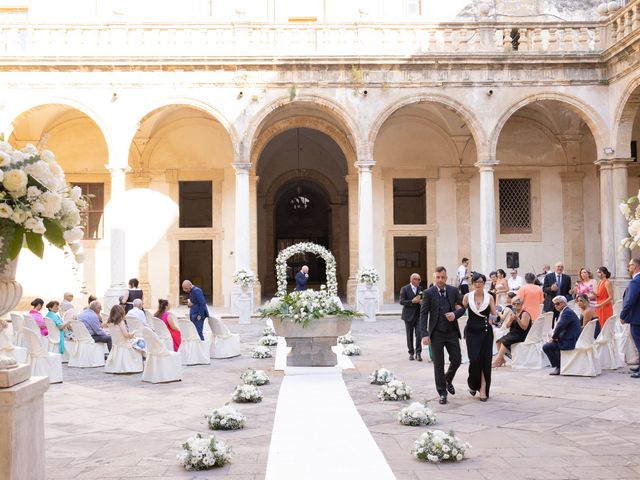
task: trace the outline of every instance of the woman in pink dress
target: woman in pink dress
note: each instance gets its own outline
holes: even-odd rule
[[[158,304],[158,309],[154,315],[155,318],[159,318],[164,322],[168,329],[172,337],[174,350],[177,352],[179,347],[181,343],[181,335],[180,331],[178,327],[173,320],[169,313],[170,308],[168,300],[164,299],[159,299]]]
[[[579,295],[585,295],[590,299],[594,293],[595,288],[594,287],[593,277],[590,271],[584,267],[582,267],[579,272],[578,279],[576,283],[572,293],[576,299]]]
[[[39,326],[41,335],[46,336],[48,335],[48,331],[46,327],[45,321],[43,317],[40,312],[40,311],[44,305],[44,301],[40,298],[35,298],[31,303],[32,309],[28,312],[34,319],[37,325]]]

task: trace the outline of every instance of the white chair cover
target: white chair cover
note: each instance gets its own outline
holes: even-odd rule
[[[66,311],[63,316],[62,318],[64,323],[70,321],[76,317],[76,313],[75,309],[72,308],[72,309]]]
[[[152,322],[153,328],[158,336],[163,342],[169,351],[174,351],[173,344],[173,340],[171,336],[170,332],[166,324],[159,318],[153,317]]]
[[[543,329],[543,343],[546,341],[550,341],[553,331],[553,312],[545,312],[539,317],[543,319],[544,326]]]
[[[12,312],[11,311],[10,316],[12,324],[13,334],[13,344],[17,346],[26,347],[26,344],[23,337],[22,333],[22,329],[24,325],[24,320],[22,315]]]
[[[560,371],[561,375],[592,376],[596,376],[601,373],[601,369],[596,350],[594,336],[595,331],[598,320],[594,319],[589,322],[583,329],[579,337],[573,350],[561,351],[561,360]]]
[[[22,326],[32,330],[33,331],[38,333],[40,337],[39,338],[41,343],[46,351],[48,348],[48,339],[41,334],[41,330],[34,318],[31,314],[27,313],[23,315],[24,325]]]
[[[532,325],[524,341],[511,346],[511,353],[512,357],[511,364],[512,369],[520,370],[531,369],[541,369],[550,365],[548,358],[541,348],[546,340],[546,330],[549,326],[545,316],[540,316]]]
[[[27,346],[29,359],[31,366],[31,376],[48,376],[50,383],[61,383],[63,379],[61,355],[58,353],[47,352],[43,346],[40,337],[42,337],[40,333],[28,328],[23,328],[23,333]]]
[[[81,321],[75,320],[71,320],[71,327],[74,333],[75,345],[75,350],[70,355],[68,365],[69,367],[88,368],[105,366],[104,351],[104,344],[95,342],[89,333],[85,325]]]
[[[110,328],[112,343],[112,348],[106,361],[105,368],[105,373],[138,373],[143,371],[143,364],[142,353],[132,348],[129,340],[125,338],[119,327],[115,325]]]
[[[213,335],[210,348],[210,358],[218,359],[235,357],[240,355],[240,338],[239,334],[233,334],[218,316],[211,316],[207,319]]]
[[[615,338],[616,324],[618,323],[618,319],[617,315],[612,315],[605,323],[600,333],[595,341],[596,352],[602,369],[616,369],[624,366],[624,360],[617,347]]]
[[[136,337],[143,338],[143,329],[144,325],[140,321],[138,318],[132,315],[126,315],[125,319],[129,332],[134,333]]]
[[[623,302],[622,300],[617,300],[619,301],[614,302],[613,307],[613,314],[615,315],[619,315],[621,310],[622,310]]]
[[[468,320],[468,316],[464,315],[458,319],[458,323],[462,337],[460,344],[461,350],[461,356],[462,360],[461,363],[469,363],[469,361],[466,342],[464,337],[465,333],[464,331]]]
[[[153,330],[153,323],[152,321],[154,317],[150,310],[144,309],[144,313],[149,327],[150,328]]]
[[[0,352],[5,354],[14,359],[17,363],[22,364],[27,363],[28,359],[28,350],[24,347],[13,345],[12,341],[7,331],[3,330],[0,334]]]
[[[640,356],[633,340],[630,335],[630,324],[622,324],[617,321],[616,326],[615,340],[618,350],[627,364],[636,364],[640,363]]]
[[[164,343],[156,333],[148,327],[143,327],[143,336],[147,345],[147,356],[142,377],[142,381],[153,383],[180,381],[182,377],[182,363],[181,354],[168,349]]]
[[[47,317],[44,317],[46,326],[48,331],[47,339],[48,343],[48,351],[55,353],[60,353],[60,331],[53,320]],[[64,344],[64,351],[62,354],[62,363],[68,363],[70,355],[70,350],[73,350],[74,344],[72,341],[66,340]]]
[[[189,320],[184,319],[177,322],[181,332],[182,340],[178,351],[181,353],[183,365],[187,365],[210,364],[209,351],[210,346],[207,341],[201,341],[194,324]]]

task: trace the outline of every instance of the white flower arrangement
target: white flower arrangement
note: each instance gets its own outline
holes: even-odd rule
[[[270,379],[264,370],[255,370],[250,368],[243,372],[240,377],[244,384],[251,385],[260,386],[265,385],[270,383]]]
[[[371,267],[366,267],[358,272],[357,277],[359,283],[369,285],[375,285],[379,282],[380,278],[379,274],[375,268]]]
[[[287,292],[287,286],[286,275],[287,267],[286,263],[289,258],[294,255],[308,252],[321,256],[324,260],[326,265],[327,289],[330,296],[333,297],[337,296],[336,262],[331,252],[324,247],[310,242],[305,242],[292,245],[280,251],[276,259],[276,275],[278,287],[276,297],[284,297]]]
[[[391,401],[406,400],[410,399],[412,391],[410,387],[403,382],[399,380],[390,380],[387,384],[382,386],[378,394],[378,398],[384,401]]]
[[[43,235],[52,245],[62,249],[68,245],[77,262],[82,262],[84,258],[81,245],[83,231],[79,226],[81,222],[80,212],[88,206],[79,187],[70,187],[66,182],[64,172],[56,161],[53,153],[47,150],[40,152],[31,144],[20,150],[15,150],[8,142],[0,141],[0,240],[0,269],[4,269],[9,261],[17,257],[24,243],[29,250],[41,258],[44,253]]]
[[[397,415],[397,419],[400,424],[410,426],[429,426],[436,423],[436,414],[425,404],[418,402],[412,402],[409,406],[402,409]]]
[[[640,197],[640,190],[637,195],[629,198],[626,202],[621,203],[619,207],[627,222],[627,229],[630,236],[622,240],[622,246],[631,250],[640,244],[640,205],[639,201]]]
[[[264,328],[262,332],[262,336],[276,335],[276,331],[275,330],[273,327],[268,326]]]
[[[346,344],[343,349],[342,354],[348,356],[357,356],[361,355],[361,350],[359,346],[354,344]]]
[[[372,372],[369,376],[370,383],[378,385],[384,385],[391,381],[396,379],[396,376],[389,370],[384,368],[380,368]]]
[[[337,343],[343,344],[344,345],[349,344],[353,344],[354,340],[352,335],[350,331],[348,333],[344,335],[337,338]]]
[[[464,457],[466,450],[471,447],[468,443],[462,441],[451,431],[448,433],[438,430],[424,432],[414,443],[412,454],[417,458],[431,463],[450,462],[460,462]]]
[[[182,452],[177,455],[178,461],[183,465],[186,470],[204,470],[216,467],[220,467],[231,461],[232,455],[231,448],[227,446],[225,442],[218,441],[214,435],[208,437],[204,437],[200,434],[196,434],[194,437],[190,437],[182,446]]]
[[[272,354],[271,349],[266,346],[259,345],[254,348],[251,352],[251,357],[257,359],[261,359],[272,358]]]
[[[255,282],[256,278],[254,272],[243,269],[239,269],[233,276],[233,283],[240,286],[245,287],[250,287]]]
[[[276,336],[272,335],[268,335],[261,337],[259,340],[259,344],[263,346],[274,346],[278,344],[278,340]]]
[[[242,385],[236,385],[232,398],[233,401],[239,403],[257,403],[261,402],[263,397],[261,391],[255,385],[250,385],[242,384]]]
[[[213,430],[235,430],[244,428],[246,421],[246,417],[233,407],[228,405],[215,409],[211,414],[205,416],[208,422],[209,428]]]

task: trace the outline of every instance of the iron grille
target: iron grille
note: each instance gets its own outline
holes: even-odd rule
[[[499,179],[499,197],[500,219],[500,234],[532,233],[531,220],[531,184],[530,179]]]

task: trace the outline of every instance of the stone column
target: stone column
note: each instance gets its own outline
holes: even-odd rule
[[[562,197],[563,205],[562,214],[564,238],[564,254],[563,256],[565,268],[568,272],[577,272],[585,263],[584,233],[583,180],[584,174],[581,172],[563,172],[560,174],[562,186]]]
[[[359,245],[358,255],[359,263],[359,269],[361,270],[367,267],[373,267],[373,221],[374,217],[373,204],[372,171],[374,161],[359,161],[355,164],[358,168],[358,211],[359,229],[358,233]],[[375,321],[378,308],[378,285],[369,286],[358,284],[357,289],[357,308],[365,314],[364,321]]]
[[[629,236],[627,221],[619,209],[619,204],[625,202],[629,198],[628,187],[628,164],[634,159],[628,158],[617,158],[612,160],[611,178],[612,192],[612,203],[611,208],[612,212],[613,232],[613,245],[615,261],[615,274],[616,280],[628,283],[628,272],[627,267],[630,257],[630,253],[629,249],[621,247],[622,240]]]
[[[249,176],[251,165],[250,163],[234,163],[233,166],[236,172],[235,183],[235,268],[236,272],[241,269],[250,270],[250,255],[251,251],[250,232],[250,219]],[[239,316],[239,323],[246,324],[250,323],[253,299],[249,289],[244,289],[240,286],[234,285],[231,292],[231,311]]]
[[[608,268],[614,277],[617,276],[616,271],[614,238],[613,215],[612,205],[613,201],[612,178],[612,163],[606,160],[600,160],[596,162],[600,169],[600,213],[601,217],[600,222],[602,264]]]
[[[105,294],[103,309],[108,312],[113,305],[119,303],[119,296],[123,295],[127,289],[125,277],[126,259],[126,226],[125,222],[126,214],[125,210],[126,202],[124,198],[125,192],[125,183],[126,177],[129,167],[112,166],[108,165],[107,168],[111,174],[111,187],[109,205],[110,203],[108,223],[110,234],[110,255],[111,277],[110,286]]]
[[[480,271],[486,274],[496,268],[496,213],[494,175],[494,167],[498,162],[479,162],[474,165],[479,169],[480,177]]]

